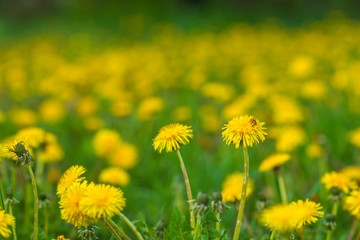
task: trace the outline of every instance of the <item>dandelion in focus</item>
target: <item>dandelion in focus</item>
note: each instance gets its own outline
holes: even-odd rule
[[[86,169],[82,166],[76,165],[71,167],[63,174],[58,183],[57,190],[57,195],[61,195],[74,183],[83,181],[85,178],[86,177],[81,177],[86,171]]]

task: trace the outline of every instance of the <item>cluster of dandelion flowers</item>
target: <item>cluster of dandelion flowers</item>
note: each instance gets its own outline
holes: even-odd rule
[[[88,227],[90,222],[95,222],[95,219],[88,216],[84,212],[80,207],[80,203],[83,199],[85,195],[88,191],[88,185],[86,181],[82,182],[83,183],[77,182],[73,183],[65,192],[61,197],[59,203],[61,211],[61,218],[67,222],[72,224],[79,229],[81,226]]]
[[[319,203],[316,203],[307,199],[305,201],[299,200],[297,202],[293,202],[289,204],[281,204],[275,205],[263,210],[260,216],[260,223],[265,226],[274,230],[281,232],[286,232],[290,231],[294,229],[298,229],[305,225],[307,225],[316,222],[318,217],[321,217],[325,214],[319,209],[323,209],[322,208]]]
[[[63,174],[58,183],[57,190],[57,195],[62,195],[72,184],[76,182],[81,182],[85,178],[80,176],[86,172],[86,169],[82,166],[76,165],[71,167]]]
[[[290,160],[290,158],[291,158],[289,154],[279,153],[277,153],[270,156],[263,160],[259,167],[259,172],[266,172],[278,167],[286,162]]]
[[[11,226],[15,226],[15,219],[12,215],[8,214],[3,210],[0,210],[0,235],[6,238],[8,238],[11,234],[11,232],[9,228],[7,227]]]
[[[342,192],[347,193],[351,190],[349,189],[353,189],[357,188],[357,186],[356,182],[350,179],[350,178],[343,174],[338,172],[332,171],[334,172],[327,173],[321,178],[321,182],[325,185],[326,189],[329,190],[334,187],[335,187],[341,190]]]
[[[163,127],[160,129],[158,134],[153,141],[153,145],[155,150],[161,153],[164,148],[168,152],[175,151],[179,149],[182,145],[185,145],[189,143],[189,138],[193,138],[192,130],[190,126],[183,125],[178,123],[174,123]]]
[[[224,126],[222,134],[223,139],[227,145],[234,144],[237,149],[239,146],[243,146],[245,148],[252,147],[254,143],[258,143],[265,140],[265,135],[268,134],[264,131],[266,128],[262,126],[266,123],[261,122],[253,116],[245,115],[246,116],[235,117]]]
[[[117,214],[121,212],[125,206],[126,200],[123,195],[123,192],[119,189],[109,185],[101,184],[96,184],[90,183],[84,197],[80,203],[80,207],[85,214],[91,218],[95,218],[108,217],[110,218]]]
[[[223,199],[223,202],[235,202],[236,200],[240,201],[242,192],[244,174],[240,173],[237,172],[230,175],[226,177],[226,178],[222,185],[222,190],[221,194]],[[247,187],[246,193],[246,197],[247,197],[252,194],[254,188],[254,184],[253,181],[249,180],[249,183]]]
[[[351,192],[351,195],[344,198],[344,209],[348,211],[352,215],[356,217],[358,219],[360,219],[360,192],[359,190],[355,190]]]
[[[71,240],[66,238],[63,236],[65,235],[61,235],[59,236],[55,239],[52,240]]]

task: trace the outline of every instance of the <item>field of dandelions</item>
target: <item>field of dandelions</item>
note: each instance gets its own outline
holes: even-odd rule
[[[120,22],[117,30],[105,31],[100,28],[89,28],[51,22],[38,26],[2,26],[0,42],[0,185],[1,189],[0,222],[0,239],[59,239],[283,239],[332,240],[360,239],[360,113],[360,22],[335,14],[322,20],[297,27],[287,27],[274,20],[257,23],[234,22],[221,29],[188,29],[177,24],[159,23],[146,27],[146,20],[137,15]]]

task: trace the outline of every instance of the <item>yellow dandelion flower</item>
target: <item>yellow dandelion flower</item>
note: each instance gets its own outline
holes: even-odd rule
[[[293,202],[290,204],[293,209],[293,213],[296,217],[296,228],[299,228],[305,225],[307,225],[315,222],[318,220],[317,217],[323,217],[324,214],[325,213],[319,210],[323,207],[318,203],[306,199],[305,201],[301,200],[296,201],[298,202]]]
[[[11,235],[11,231],[9,228],[9,226],[15,226],[15,219],[12,215],[8,214],[3,210],[0,210],[0,235],[6,238],[7,238]]]
[[[343,174],[344,174],[344,175],[353,180],[355,180],[359,182],[360,182],[360,167],[358,166],[348,166],[346,167],[339,172]]]
[[[227,176],[225,180],[222,184],[222,192],[221,192],[223,199],[224,202],[234,202],[237,200],[241,201],[241,197],[243,182],[244,174],[237,172]],[[250,178],[248,184],[247,188],[246,197],[247,197],[252,194],[254,188],[254,184],[252,180]]]
[[[334,172],[327,173],[321,178],[321,182],[325,185],[326,189],[330,190],[332,187],[336,187],[341,190],[345,193],[348,193],[350,189],[355,189],[356,187],[356,183],[348,177],[345,175],[341,173],[333,171]]]
[[[110,157],[110,160],[109,158],[110,163],[114,165],[125,169],[129,169],[134,167],[137,163],[137,158],[138,156],[136,147],[134,145],[126,143],[122,143],[114,152]]]
[[[36,127],[28,127],[30,128],[25,128],[18,131],[15,136],[15,139],[19,139],[25,142],[30,148],[34,149],[38,148],[43,144],[45,143],[46,139],[46,133],[43,129]]]
[[[281,165],[290,160],[291,156],[288,154],[278,153],[270,156],[263,160],[259,168],[259,172],[266,172],[271,170]]]
[[[346,196],[344,199],[344,209],[348,211],[350,214],[354,216],[358,219],[360,219],[360,192],[359,190],[355,190],[353,191],[352,191],[350,196]]]
[[[99,176],[99,181],[105,183],[111,184],[113,185],[126,186],[128,185],[130,181],[130,177],[128,173],[124,170],[120,168],[116,167],[111,167],[113,168],[109,168],[102,170]]]
[[[146,121],[152,119],[157,113],[161,112],[164,106],[164,101],[162,98],[158,97],[151,97],[144,99],[139,105],[136,112],[136,114],[137,118],[142,121]]]
[[[40,104],[39,108],[39,112],[43,121],[53,123],[57,122],[63,119],[66,113],[66,110],[63,103],[57,100],[51,99],[44,101]]]
[[[304,143],[305,139],[306,136],[304,130],[299,126],[296,125],[292,126],[284,127],[281,131],[276,137],[276,147],[277,151],[282,152],[290,152],[294,150],[299,146]]]
[[[280,232],[285,232],[293,230],[296,226],[297,222],[296,217],[293,211],[294,209],[290,205],[278,204],[280,205],[275,205],[270,207],[263,210],[259,218],[260,224],[267,227],[268,228],[279,231]]]
[[[260,121],[252,116],[246,115],[244,116],[236,117],[231,120],[223,128],[222,136],[227,145],[234,144],[237,149],[240,145],[246,147],[252,147],[254,143],[259,143],[259,141],[264,141],[267,134],[264,130],[267,129],[262,126],[266,123]]]
[[[83,116],[83,117],[92,115],[96,112],[98,105],[97,107],[97,103],[95,99],[91,97],[84,97],[79,100],[76,107],[76,111],[79,116]]]
[[[188,126],[177,123],[175,123],[163,127],[160,129],[158,134],[153,141],[153,145],[155,150],[160,152],[161,153],[164,148],[166,148],[166,151],[169,152],[179,150],[180,146],[185,145],[189,143],[189,138],[193,137],[191,126]]]
[[[306,149],[306,154],[311,158],[317,158],[321,157],[323,153],[323,149],[319,143],[315,142],[311,143]]]
[[[71,240],[66,238],[65,239],[64,235],[61,235],[59,236],[55,239],[51,239],[54,240]]]
[[[107,129],[102,129],[97,132],[93,140],[93,145],[95,152],[96,155],[100,157],[106,157],[112,154],[117,148],[121,143],[121,139],[119,134],[116,131]]]
[[[86,194],[80,203],[80,207],[85,214],[92,218],[108,217],[112,218],[115,214],[119,214],[125,206],[126,199],[124,198],[123,193],[120,189],[109,185],[101,184],[96,185],[92,183],[90,184]]]
[[[59,202],[60,208],[61,218],[67,222],[74,225],[75,227],[79,228],[82,226],[87,227],[89,224],[89,222],[95,222],[95,218],[89,218],[80,207],[80,203],[88,191],[88,185],[86,181],[82,182],[83,183],[77,182],[73,183],[61,197]]]
[[[62,195],[73,183],[77,182],[81,182],[85,177],[79,177],[86,172],[86,169],[82,166],[76,165],[71,167],[63,174],[58,183],[57,190],[57,195]]]
[[[354,130],[350,132],[349,131],[348,138],[349,142],[355,146],[359,148],[360,148],[360,128],[358,128]]]
[[[172,116],[176,121],[183,122],[187,121],[191,118],[192,114],[192,109],[190,107],[186,106],[182,106],[175,108],[172,112]]]
[[[64,154],[61,147],[59,146],[57,142],[53,142],[55,143],[47,143],[42,151],[39,152],[37,156],[37,160],[40,161],[47,163],[52,162],[56,162],[61,160],[64,156]]]
[[[30,109],[20,108],[15,108],[10,111],[10,118],[13,123],[18,126],[23,127],[28,127],[33,125],[36,124],[37,120],[37,117],[36,112]]]

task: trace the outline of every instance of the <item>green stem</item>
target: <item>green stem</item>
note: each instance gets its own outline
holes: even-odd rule
[[[249,160],[248,151],[246,147],[244,145],[243,149],[244,157],[244,177],[243,179],[242,192],[239,207],[238,213],[235,230],[234,233],[233,240],[238,240],[239,238],[242,221],[243,214],[245,206],[246,196],[247,187],[249,175]]]
[[[198,238],[200,227],[201,219],[199,215],[198,214],[197,221],[194,235],[193,240],[197,240]]]
[[[359,222],[357,218],[354,218],[351,230],[349,235],[348,240],[352,240],[354,236],[358,223]]]
[[[102,217],[100,218],[111,232],[116,239],[121,240],[121,239],[120,237],[114,229],[107,220]],[[130,240],[129,237],[128,240]]]
[[[217,209],[216,213],[216,217],[218,221],[216,223],[216,229],[219,233],[221,229],[220,226],[220,213]],[[219,238],[216,238],[216,240],[219,240]]]
[[[277,231],[273,229],[272,234],[271,232],[270,240],[274,240],[275,238],[276,232]]]
[[[38,196],[36,183],[35,179],[34,174],[30,165],[29,163],[27,166],[31,179],[33,191],[34,197],[34,227],[33,236],[33,240],[38,240]]]
[[[15,226],[12,226],[13,238],[14,240],[18,240],[17,239],[16,229]],[[13,204],[9,203],[9,211],[10,215],[14,216],[13,215],[12,210],[12,205]]]
[[[185,166],[184,162],[179,150],[177,150],[177,154],[179,159],[181,168],[183,173],[184,178],[187,192],[189,202],[190,216],[190,224],[193,229],[195,226],[195,217],[193,211],[193,201],[191,189],[189,180]]]
[[[12,167],[11,170],[11,187],[14,193],[16,192],[16,167]]]
[[[128,235],[124,233],[111,218],[107,218],[107,221],[111,224],[113,228],[115,228],[116,231],[120,233],[121,236],[125,239],[131,239],[127,236]]]
[[[47,239],[48,233],[48,216],[47,205],[45,202],[44,207],[44,229],[45,239]]]
[[[43,182],[43,178],[42,178],[44,167],[44,162],[40,161],[38,161],[36,162],[36,166],[35,173],[36,179],[38,182],[38,183],[40,186],[40,190],[41,189],[41,185],[40,184],[44,183]]]
[[[335,202],[333,205],[332,210],[332,215],[333,213],[335,217],[336,217],[339,204],[340,203]],[[327,231],[327,235],[326,240],[330,240],[332,239],[332,235],[333,231],[331,230],[329,231]]]
[[[132,230],[139,240],[144,240],[144,239],[140,233],[130,220],[121,212],[119,213],[121,214],[119,214],[124,222],[128,225],[128,227]],[[110,223],[113,222],[110,218]],[[114,224],[116,225],[115,222]]]
[[[4,202],[4,198],[3,194],[4,190],[3,191],[2,180],[0,176],[0,194],[2,209],[5,210],[6,210]]]
[[[282,203],[286,203],[288,202],[287,197],[283,175],[280,170],[279,173],[277,175],[278,182],[279,186],[280,192]]]

